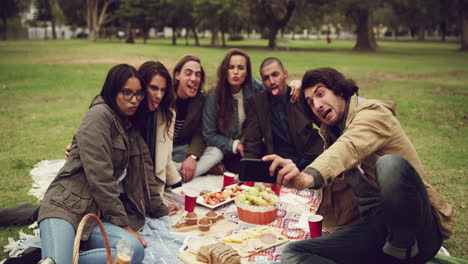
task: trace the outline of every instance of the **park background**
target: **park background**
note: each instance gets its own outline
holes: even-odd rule
[[[300,79],[307,69],[319,67],[334,67],[358,83],[360,97],[397,101],[397,117],[418,151],[431,183],[444,195],[457,212],[454,235],[443,244],[453,256],[468,260],[467,239],[467,217],[465,208],[468,164],[467,154],[468,92],[468,17],[468,0],[454,0],[406,1],[402,0],[372,1],[338,0],[331,1],[279,0],[224,1],[218,0],[168,0],[164,1],[114,0],[2,0],[0,4],[1,28],[0,33],[6,41],[0,41],[0,207],[10,207],[26,200],[38,206],[39,201],[27,194],[32,182],[29,172],[38,161],[63,158],[63,149],[70,141],[93,97],[100,91],[107,71],[115,64],[128,63],[136,67],[146,60],[159,60],[171,70],[182,55],[193,54],[200,57],[207,74],[206,90],[211,89],[216,81],[216,70],[228,47],[243,48],[251,56],[254,76],[259,79],[258,66],[265,57],[274,56],[280,58],[289,72],[289,80]],[[1,227],[0,232],[0,247],[6,246],[9,236],[17,240],[19,229],[26,231],[27,227]],[[67,30],[67,34],[53,33],[53,28],[60,32]],[[7,257],[7,253],[0,252],[0,260]]]

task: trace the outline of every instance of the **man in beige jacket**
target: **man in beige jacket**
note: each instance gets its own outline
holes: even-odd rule
[[[454,210],[428,182],[422,164],[414,147],[404,132],[395,116],[395,103],[362,99],[357,96],[358,88],[354,82],[332,68],[320,68],[307,71],[302,79],[302,92],[306,102],[315,115],[322,120],[320,132],[325,144],[325,151],[303,170],[299,171],[292,161],[273,155],[266,156],[263,160],[274,160],[269,170],[273,173],[278,166],[282,167],[278,174],[277,183],[289,187],[300,189],[310,188],[317,189],[330,185],[334,181],[345,181],[350,184],[358,204],[363,222],[337,231],[330,235],[288,244],[283,250],[282,263],[408,263],[424,263],[435,255],[442,244],[442,240],[450,237],[452,230]]]

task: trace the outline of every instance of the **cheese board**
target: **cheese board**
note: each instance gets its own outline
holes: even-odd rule
[[[264,226],[258,226],[227,235],[219,240],[233,247],[238,252],[241,257],[247,257],[272,247],[280,245],[288,242],[289,240],[286,236],[282,235],[278,229],[272,227]]]
[[[201,231],[199,230],[198,225],[188,225],[183,222],[183,220],[172,228],[171,232],[182,232],[187,233],[191,235],[194,235],[206,237],[214,237],[219,233],[228,231],[233,229],[237,227],[238,226],[234,223],[227,220],[222,216],[220,216],[216,222],[212,224],[210,230],[208,231]]]

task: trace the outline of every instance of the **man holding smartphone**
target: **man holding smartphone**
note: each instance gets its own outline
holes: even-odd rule
[[[448,239],[452,232],[454,211],[437,190],[430,185],[417,152],[395,116],[396,103],[388,101],[368,100],[358,97],[358,87],[353,80],[345,78],[343,74],[332,68],[318,68],[306,72],[302,81],[302,95],[313,113],[322,120],[320,132],[325,141],[326,150],[303,170],[299,170],[291,161],[275,155],[265,156],[263,160],[273,162],[270,168],[270,175],[279,167],[283,168],[278,173],[277,183],[289,187],[300,189],[310,188],[317,189],[326,188],[337,182],[347,182],[351,187],[358,203],[363,222],[345,228],[326,236],[290,243],[283,249],[282,263],[425,263],[437,253],[444,239]]]
[[[289,101],[291,87],[287,85],[286,81],[288,74],[281,61],[277,58],[267,58],[261,63],[260,70],[261,78],[266,90],[252,97],[248,102],[244,138],[244,146],[245,158],[252,158],[257,159],[269,154],[276,154],[292,161],[299,168],[304,168],[312,162],[323,152],[323,142],[313,124],[319,124],[319,120],[315,116],[306,114],[302,97],[296,104]],[[334,184],[322,190],[322,200],[318,209],[318,213],[324,216],[324,228],[329,231],[334,231],[360,221],[356,203],[348,184],[344,181],[338,181]]]

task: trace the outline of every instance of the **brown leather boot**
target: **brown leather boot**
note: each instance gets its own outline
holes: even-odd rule
[[[223,175],[224,171],[225,173],[225,168],[223,164],[221,163],[219,163],[217,164],[208,171],[207,174],[216,175]]]
[[[16,207],[10,208],[0,208],[0,226],[21,225],[28,225],[34,223],[35,219],[34,218],[34,214],[36,207],[30,203],[19,203]]]

